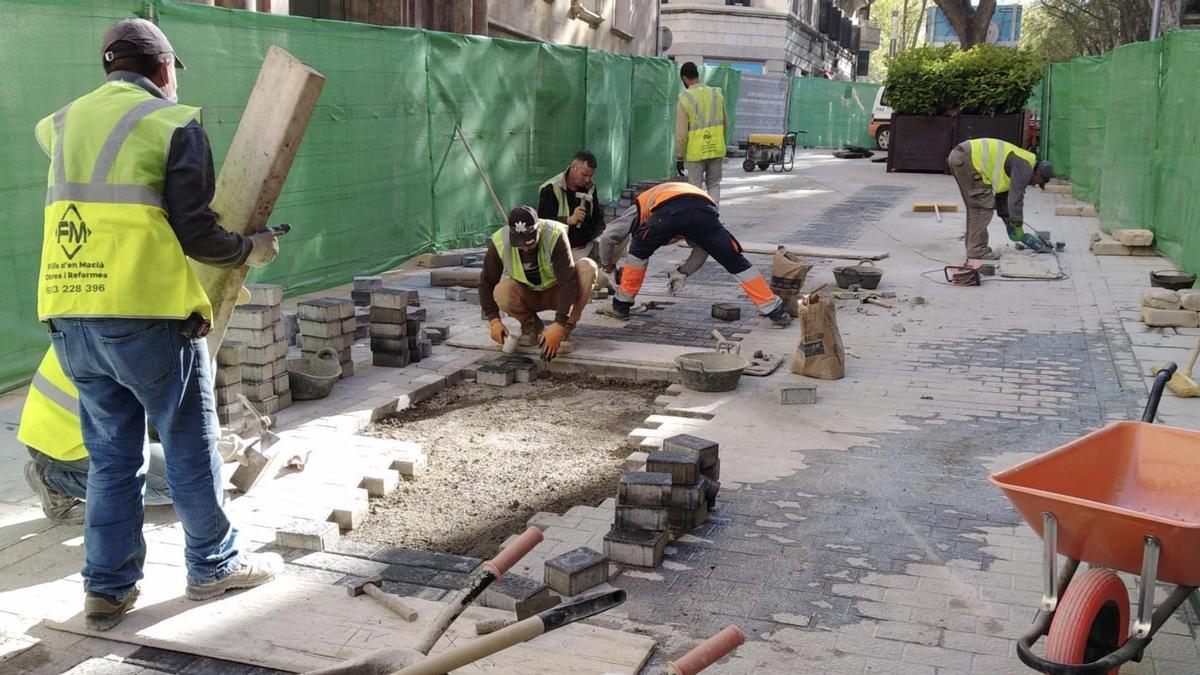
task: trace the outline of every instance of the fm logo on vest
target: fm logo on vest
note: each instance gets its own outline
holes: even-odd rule
[[[90,231],[75,205],[71,203],[59,220],[56,235],[56,240],[69,260],[73,260],[82,247],[87,242]],[[69,250],[68,245],[73,246]],[[65,239],[67,243],[63,244]]]

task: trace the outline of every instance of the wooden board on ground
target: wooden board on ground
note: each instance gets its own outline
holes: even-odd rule
[[[999,260],[999,273],[1001,277],[1012,278],[1050,280],[1062,278],[1062,273],[1056,256],[1052,254],[1041,254],[1008,252],[1003,254]]]
[[[323,76],[277,46],[272,46],[267,53],[216,182],[212,208],[220,217],[223,227],[242,235],[264,230],[281,191],[324,83]],[[221,343],[239,292],[246,278],[248,267],[216,268],[193,262],[192,267],[213,305],[212,328],[207,338],[210,354],[215,355]]]
[[[415,622],[408,623],[368,597],[349,597],[344,587],[318,584],[285,577],[264,586],[206,602],[193,602],[181,596],[182,585],[175,585],[173,595],[148,593],[117,627],[101,634],[87,630],[81,612],[62,622],[46,620],[46,626],[71,633],[295,672],[301,672],[335,664],[377,649],[414,644],[424,627],[433,621],[443,604],[414,598],[403,599],[420,614]],[[578,674],[637,673],[647,660],[656,641],[648,637],[577,623],[508,649],[454,673],[485,671],[492,674],[531,675],[550,672]],[[474,624],[482,620],[512,617],[508,612],[471,606],[456,622],[433,650],[433,654],[476,638]],[[78,595],[78,583],[71,590]]]
[[[795,244],[784,244],[788,252],[807,257],[858,260],[880,260],[888,257],[889,253],[885,251],[877,251],[830,247],[807,246]],[[775,244],[752,242],[739,242],[744,252],[762,254],[774,254],[780,244]]]
[[[950,213],[957,212],[959,206],[954,202],[915,202],[913,205],[913,212],[933,212]]]

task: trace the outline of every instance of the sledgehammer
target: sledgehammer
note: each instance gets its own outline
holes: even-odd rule
[[[381,588],[382,579],[379,575],[361,579],[346,587],[349,595],[353,598],[365,593],[379,603],[391,610],[405,620],[411,622],[416,620],[417,612],[393,595],[388,593]]]

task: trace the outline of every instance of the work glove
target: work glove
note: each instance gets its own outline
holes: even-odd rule
[[[543,331],[540,339],[541,353],[542,359],[546,361],[552,361],[557,355],[562,342],[565,338],[567,333],[566,327],[556,321]]]
[[[681,160],[676,160],[676,167],[677,173],[681,176],[686,176],[685,169],[685,162]]]
[[[1004,222],[1006,228],[1006,232],[1011,241],[1018,242],[1022,241],[1025,235],[1022,221],[1014,219],[1005,219]]]
[[[566,224],[573,226],[583,221],[586,216],[586,211],[585,206],[581,205],[576,207],[572,214],[568,218]]]
[[[279,233],[269,230],[265,230],[249,236],[253,246],[245,264],[255,268],[260,268],[265,266],[276,259],[280,249],[277,237]]]
[[[498,316],[489,320],[489,331],[491,340],[499,344],[503,344],[504,340],[508,335],[509,331],[503,322]]]
[[[667,289],[672,296],[676,296],[680,293],[684,286],[688,277],[688,275],[678,270],[671,273],[668,282]]]

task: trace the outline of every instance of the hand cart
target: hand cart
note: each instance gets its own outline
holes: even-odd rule
[[[1018,656],[1022,662],[1039,672],[1076,675],[1118,672],[1123,663],[1140,661],[1155,634],[1171,614],[1189,599],[1198,608],[1196,589],[1200,584],[1200,432],[1152,424],[1167,381],[1177,368],[1172,362],[1157,373],[1141,422],[1117,422],[988,478],[1002,489],[1026,521],[1043,538],[1044,592],[1032,628],[1018,640]],[[1130,627],[1130,602],[1125,585],[1114,569],[1140,576],[1137,613]],[[1177,585],[1159,606],[1153,607],[1158,581]],[[1047,636],[1044,658],[1033,653],[1031,646],[1043,635]],[[1080,561],[1090,562],[1088,570],[1075,577]],[[1061,573],[1056,570],[1059,553],[1067,559]]]

